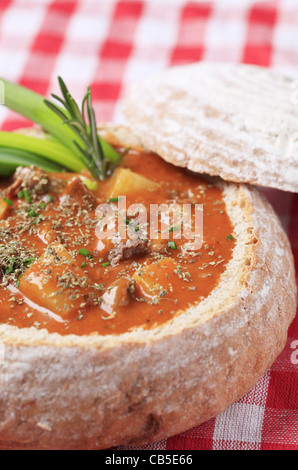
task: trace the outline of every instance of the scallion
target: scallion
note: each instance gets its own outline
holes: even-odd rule
[[[13,205],[13,201],[6,197],[3,198],[6,203],[7,204],[12,207]]]
[[[106,263],[102,263],[101,266],[104,268],[110,265],[110,263],[108,262],[104,262]]]
[[[12,174],[18,166],[29,166],[34,165],[49,171],[60,171],[65,168],[71,171],[80,172],[85,166],[95,179],[102,180],[111,173],[121,157],[116,150],[98,135],[90,88],[84,97],[80,109],[69,92],[63,80],[58,77],[62,98],[52,94],[53,99],[58,100],[59,105],[30,90],[0,78],[5,90],[5,106],[36,123],[46,132],[44,139],[15,133],[0,132],[0,175],[7,176]]]
[[[24,196],[27,203],[28,204],[32,203],[31,202],[31,198],[30,193],[28,189],[25,189],[24,192]]]
[[[85,257],[89,257],[91,254],[91,252],[84,248],[82,248],[77,252],[81,255]]]
[[[169,248],[172,249],[177,250],[177,246],[175,242],[173,241],[168,241],[168,243],[167,243]]]

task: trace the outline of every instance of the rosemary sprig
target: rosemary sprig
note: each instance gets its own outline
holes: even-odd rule
[[[83,99],[81,110],[74,99],[71,95],[61,77],[58,77],[59,84],[63,99],[54,94],[50,95],[61,104],[64,109],[58,106],[49,100],[45,100],[45,104],[61,118],[63,123],[69,126],[79,138],[80,142],[75,140],[74,143],[79,151],[80,157],[83,163],[88,169],[95,179],[104,180],[112,171],[119,158],[106,158],[103,149],[102,144],[97,132],[97,128],[95,114],[92,104],[92,98],[90,86],[87,91]],[[86,117],[88,115],[88,121]]]

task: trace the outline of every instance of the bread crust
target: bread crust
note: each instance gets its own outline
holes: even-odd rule
[[[136,446],[156,441],[186,430],[215,416],[248,391],[268,369],[285,345],[288,328],[296,312],[296,287],[293,258],[289,242],[276,215],[267,201],[252,186],[218,182],[223,188],[227,210],[235,228],[236,246],[218,287],[204,301],[179,315],[170,322],[152,330],[139,329],[117,336],[62,336],[33,328],[20,329],[6,325],[0,325],[0,341],[4,346],[4,360],[0,370],[0,449],[102,449],[122,444]]]
[[[123,101],[123,111],[130,127],[141,138],[144,145],[159,154],[166,160],[179,166],[184,166],[196,172],[219,176],[228,181],[249,183],[298,193],[298,148],[297,129],[298,111],[295,87],[292,79],[258,66],[201,62],[185,66],[173,67],[134,86],[127,93]]]

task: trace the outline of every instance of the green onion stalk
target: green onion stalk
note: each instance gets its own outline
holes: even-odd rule
[[[29,166],[34,165],[50,172],[57,172],[65,170],[79,172],[87,168],[95,180],[103,180],[110,175],[121,157],[116,150],[98,135],[91,95],[89,86],[80,109],[69,92],[63,80],[58,77],[62,98],[56,95],[52,95],[59,105],[28,89],[0,78],[4,87],[5,106],[40,126],[45,131],[44,138],[26,135],[16,132],[8,132],[0,131],[0,176],[10,176],[18,166]]]

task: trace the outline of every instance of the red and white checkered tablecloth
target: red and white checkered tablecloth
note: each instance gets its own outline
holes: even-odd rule
[[[0,76],[19,83],[46,95],[57,90],[57,75],[61,75],[78,100],[82,98],[87,85],[91,84],[98,120],[122,122],[119,104],[124,89],[136,81],[173,65],[202,60],[223,61],[251,63],[274,68],[298,78],[298,0],[270,0],[259,2],[248,0],[187,1],[183,0],[60,0],[0,0]],[[189,431],[147,447],[151,449],[193,450],[198,449],[286,449],[298,450],[298,317],[290,329],[287,345],[272,367],[249,393],[219,416]],[[264,190],[279,215],[291,241],[296,263],[298,263],[298,195],[268,189]],[[0,126],[4,129],[11,129],[30,124],[21,118],[8,111],[2,106],[0,110]]]

